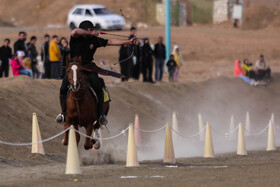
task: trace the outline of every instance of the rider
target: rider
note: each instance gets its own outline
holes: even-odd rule
[[[134,43],[135,37],[129,40],[109,39],[109,40],[98,37],[99,32],[90,21],[87,20],[80,23],[79,28],[74,29],[71,34],[70,43],[70,57],[72,58],[77,56],[81,56],[82,60],[82,65],[93,63],[94,58],[93,57],[95,52],[97,48],[101,47],[112,46],[118,46],[126,44],[130,44]],[[100,125],[106,125],[108,122],[106,117],[104,114],[103,103],[104,105],[104,97],[102,87],[102,83],[98,76],[99,75],[95,72],[84,71],[84,73],[87,77],[90,84],[96,92],[98,101],[97,105],[99,121]],[[62,110],[62,113],[58,115],[56,119],[57,123],[63,124],[65,121],[66,109],[66,105],[67,95],[69,83],[67,73],[63,80],[60,90],[60,102]]]

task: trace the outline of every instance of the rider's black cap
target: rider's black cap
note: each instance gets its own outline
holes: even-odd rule
[[[88,30],[88,28],[96,29],[94,28],[96,28],[91,21],[87,20],[83,21],[82,21],[79,26],[79,28],[86,30]]]

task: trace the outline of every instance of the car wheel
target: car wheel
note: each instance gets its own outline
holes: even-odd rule
[[[96,29],[98,30],[102,29],[101,28],[100,24],[96,23],[98,24],[95,24]]]
[[[75,24],[72,22],[69,24],[70,29],[72,30],[76,28]]]

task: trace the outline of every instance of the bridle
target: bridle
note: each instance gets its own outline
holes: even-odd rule
[[[81,90],[82,88],[82,76],[79,77],[79,80],[77,80],[72,83],[70,82],[73,82],[69,79],[69,75],[68,77],[69,85],[69,90],[73,92],[74,93],[75,93]],[[78,67],[80,66],[78,62],[70,62],[68,66],[68,70],[67,70],[68,72],[66,73],[69,73],[69,68],[71,65],[71,71],[72,69],[74,76],[73,74],[73,79],[77,78]],[[73,68],[73,65],[76,65],[77,69]],[[79,71],[81,72],[81,68]],[[75,74],[76,72],[76,76]]]

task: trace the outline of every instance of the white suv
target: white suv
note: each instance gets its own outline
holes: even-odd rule
[[[75,6],[69,11],[67,21],[67,25],[72,29],[77,28],[82,21],[87,20],[91,21],[98,29],[100,28],[106,30],[112,30],[116,29],[117,30],[121,30],[125,25],[126,24],[124,18],[119,15],[113,13],[103,5],[86,4],[84,5],[77,5]]]

